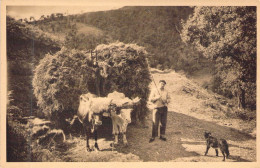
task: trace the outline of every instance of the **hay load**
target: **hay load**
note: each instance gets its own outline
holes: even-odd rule
[[[103,79],[103,83],[101,89],[105,96],[109,93],[116,91],[123,93],[127,97],[132,99],[137,97],[141,98],[141,102],[140,106],[134,108],[133,112],[134,120],[144,119],[148,110],[146,104],[150,92],[149,87],[151,80],[150,74],[148,69],[148,65],[146,61],[147,53],[144,48],[139,46],[135,44],[126,44],[119,42],[121,43],[114,43],[107,45],[102,44],[102,45],[97,46],[95,50],[98,54],[98,59],[100,60],[101,64],[100,63],[101,71],[107,77]]]
[[[91,82],[95,80],[94,71],[94,66],[89,54],[85,52],[81,51],[74,50],[70,50],[63,48],[58,52],[53,55],[48,54],[42,59],[38,65],[35,70],[33,81],[34,94],[37,100],[37,104],[46,116],[54,117],[59,114],[63,114],[63,117],[68,118],[65,116],[72,116],[76,110],[78,106],[78,97],[83,93],[88,92],[90,87],[94,88],[93,83],[91,86]]]
[[[146,104],[149,94],[149,85],[151,80],[146,59],[147,54],[143,47],[133,44],[113,43],[108,45],[101,45],[97,46],[93,54],[85,51],[71,50],[64,48],[60,51],[52,55],[48,54],[42,59],[37,67],[36,67],[33,80],[34,93],[37,99],[37,104],[47,117],[48,115],[53,119],[64,120],[67,118],[72,118],[76,113],[78,108],[80,95],[87,93],[90,93],[104,97],[113,92],[117,91],[132,99],[137,97],[141,98],[140,106],[133,110],[134,115],[133,119],[143,119],[147,110]]]

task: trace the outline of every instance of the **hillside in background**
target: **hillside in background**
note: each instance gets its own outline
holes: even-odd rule
[[[166,69],[183,70],[189,74],[199,69],[207,69],[210,62],[207,60],[202,58],[200,53],[196,51],[193,47],[186,46],[182,41],[180,37],[180,31],[182,27],[182,22],[188,19],[188,18],[193,12],[193,8],[187,7],[139,7],[125,7],[118,10],[103,12],[96,12],[78,16],[80,18],[85,18],[85,23],[100,28],[117,40],[127,43],[136,43],[145,47],[150,54],[150,63],[152,67],[156,67],[160,69]]]
[[[68,17],[56,18],[52,18],[54,19],[49,18],[42,20],[34,22],[34,26],[35,26],[46,32],[53,34],[64,41],[67,48],[84,50],[93,49],[99,44],[106,44],[112,41],[112,38],[102,30],[96,27],[79,22],[79,20],[74,19],[74,16],[66,16]]]
[[[126,43],[135,43],[139,45],[144,46],[151,56],[149,58],[151,66],[161,69],[167,69],[182,70],[189,74],[202,69],[207,72],[211,71],[210,61],[202,57],[200,53],[196,51],[193,47],[187,46],[181,41],[180,32],[182,25],[182,21],[184,21],[193,13],[193,8],[187,7],[124,7],[120,9],[108,11],[92,12],[83,14],[66,16],[54,18],[50,18],[50,17],[36,23],[42,30],[52,32],[63,37],[67,34],[69,36],[75,36],[76,38],[70,37],[74,42],[72,46],[79,49],[93,49],[97,44],[104,43],[108,43],[114,41],[120,41]],[[78,45],[73,45],[74,43],[78,43]]]

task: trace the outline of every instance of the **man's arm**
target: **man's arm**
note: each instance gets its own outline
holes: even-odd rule
[[[151,92],[149,100],[153,103],[155,103],[160,97],[156,95],[156,93],[154,89],[151,91]]]

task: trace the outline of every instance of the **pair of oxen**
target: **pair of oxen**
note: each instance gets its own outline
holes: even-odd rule
[[[114,135],[114,142],[110,145],[118,145],[118,136],[120,132],[123,136],[123,144],[126,145],[128,144],[126,137],[126,130],[129,123],[131,123],[131,113],[134,105],[138,104],[140,102],[140,98],[131,99],[127,98],[124,94],[114,91],[116,92],[111,93],[106,97],[97,97],[96,95],[88,93],[89,94],[84,94],[80,96],[80,101],[77,116],[79,120],[83,125],[84,131],[86,134],[86,145],[87,151],[99,150],[97,139],[98,139],[97,135],[98,127],[102,124],[101,117],[103,116],[107,116],[111,117],[113,128],[112,134]],[[93,148],[90,147],[89,142],[90,136],[92,133],[94,134],[95,144]]]

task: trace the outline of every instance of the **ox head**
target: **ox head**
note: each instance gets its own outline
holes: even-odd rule
[[[86,118],[90,108],[89,107],[91,106],[91,102],[90,99],[96,97],[96,95],[89,93],[85,94],[80,95],[79,100],[79,105],[77,115],[79,118],[80,122],[83,122]],[[92,116],[89,115],[88,119],[90,122],[90,120]]]
[[[92,98],[98,97],[96,95],[89,93],[86,94],[82,94],[80,97],[80,102],[84,102],[88,101]]]
[[[131,114],[133,109],[121,109],[121,115],[124,120],[128,123],[131,123]]]

